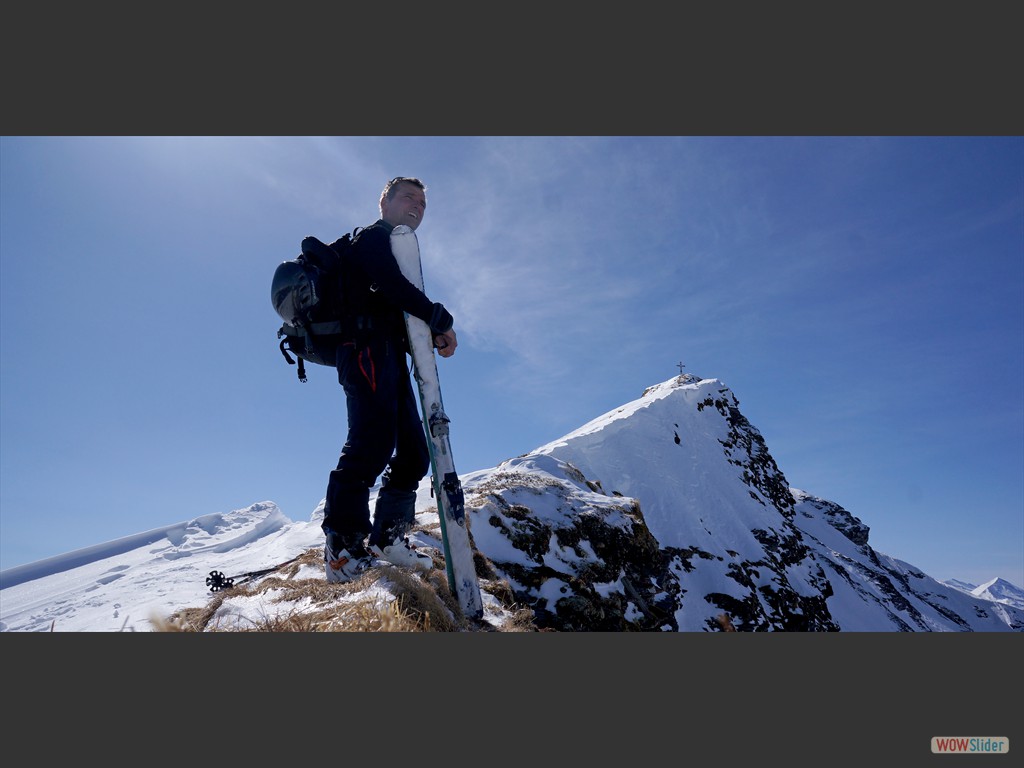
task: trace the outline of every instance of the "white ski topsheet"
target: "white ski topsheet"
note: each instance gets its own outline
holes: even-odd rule
[[[434,492],[438,505],[449,583],[465,615],[478,618],[483,615],[482,603],[468,528],[468,521],[463,508],[459,517],[454,516],[443,481],[447,476],[458,482],[447,429],[447,418],[444,412],[432,336],[429,326],[421,320],[406,314],[406,327],[413,359],[415,377],[419,391],[425,431],[431,450]],[[414,230],[405,225],[398,225],[391,234],[391,247],[399,266],[406,278],[422,291],[424,286],[418,243]],[[431,416],[441,416],[445,421],[444,426],[435,436],[429,426]],[[462,491],[460,483],[457,490],[461,500]]]

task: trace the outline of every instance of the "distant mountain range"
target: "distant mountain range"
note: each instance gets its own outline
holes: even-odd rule
[[[979,586],[953,579],[944,581],[943,583],[976,597],[1007,605],[1024,610],[1024,590],[1003,579],[997,577]]]

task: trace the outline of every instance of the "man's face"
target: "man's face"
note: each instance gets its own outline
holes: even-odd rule
[[[407,182],[400,182],[394,189],[391,199],[385,199],[381,206],[381,219],[394,226],[404,224],[415,230],[421,222],[425,213],[426,200],[424,191],[414,184]]]

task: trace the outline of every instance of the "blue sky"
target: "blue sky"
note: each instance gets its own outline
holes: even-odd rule
[[[0,137],[0,568],[4,569],[201,515],[271,499],[293,520],[307,519],[321,499],[345,434],[344,398],[331,369],[311,366],[304,385],[279,354],[269,286],[274,267],[311,234],[327,241],[376,218],[379,189],[392,175],[417,175],[427,183],[428,210],[418,233],[428,294],[453,311],[460,342],[456,356],[438,363],[459,472],[489,467],[555,439],[684,369],[730,386],[792,486],[840,503],[871,528],[871,546],[934,575],[979,583],[998,576],[1024,587],[1024,143],[1019,137]]]

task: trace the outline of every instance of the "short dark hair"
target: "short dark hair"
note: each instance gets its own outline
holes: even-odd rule
[[[404,182],[410,183],[416,186],[425,192],[427,188],[419,178],[399,176],[391,179],[385,186],[381,194],[380,199],[381,204],[386,200],[393,199],[397,185]]]

